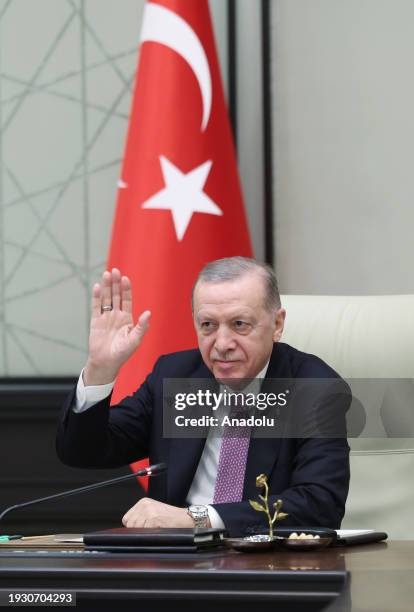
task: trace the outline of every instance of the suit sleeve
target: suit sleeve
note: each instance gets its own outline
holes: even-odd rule
[[[350,479],[349,458],[349,447],[346,437],[346,425],[345,416],[352,398],[348,385],[341,379],[334,381],[330,392],[325,388],[323,393],[324,397],[314,398],[311,422],[315,424],[310,428],[315,437],[293,437],[282,442],[294,448],[287,487],[278,487],[278,464],[276,460],[274,471],[270,480],[270,508],[277,499],[283,499],[282,511],[288,513],[288,517],[274,526],[299,526],[339,528],[344,514]],[[232,536],[249,535],[257,533],[268,533],[268,522],[265,514],[254,510],[246,500],[239,503],[213,504]],[[256,494],[252,499],[258,499]],[[305,423],[305,430],[309,429]],[[286,464],[280,468],[286,468]]]
[[[76,389],[74,389],[65,402],[61,418],[58,427],[56,443],[57,453],[62,462],[73,467],[96,468],[113,468],[122,466],[148,456],[151,429],[154,387],[158,369],[156,364],[153,371],[137,391],[131,396],[127,397],[117,405],[110,407],[110,396],[96,404],[84,412],[78,413],[73,412],[72,407],[75,401]]]
[[[276,493],[271,489],[269,498],[271,506],[278,498],[283,500],[282,511],[288,513],[288,517],[274,526],[298,526],[339,528],[343,517],[349,482],[349,447],[346,439],[298,439],[295,463],[289,487]],[[232,537],[264,533],[268,533],[268,525],[265,514],[254,510],[246,500],[239,503],[213,504]]]

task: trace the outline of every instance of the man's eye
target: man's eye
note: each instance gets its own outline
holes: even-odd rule
[[[210,321],[203,321],[200,323],[200,327],[203,332],[211,332],[214,328],[214,324]]]
[[[246,331],[250,328],[249,324],[246,322],[241,320],[238,320],[234,321],[234,326],[236,330],[241,332]]]

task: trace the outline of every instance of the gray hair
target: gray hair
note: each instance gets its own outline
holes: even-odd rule
[[[193,287],[192,296],[192,306],[194,306],[194,294],[197,284],[201,282],[212,283],[221,283],[236,280],[247,274],[254,273],[258,273],[262,275],[264,282],[265,295],[264,300],[264,308],[270,312],[281,307],[281,303],[277,280],[274,272],[270,265],[246,257],[236,256],[216,260],[209,263],[201,270]]]

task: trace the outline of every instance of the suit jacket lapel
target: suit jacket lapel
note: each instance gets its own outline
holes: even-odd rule
[[[198,464],[205,445],[206,437],[201,438],[174,438],[169,441],[169,452],[167,486],[167,499],[170,504],[178,506],[182,506],[185,504],[187,495],[197,469]],[[191,378],[198,379],[212,379],[213,375],[203,362],[198,369],[192,374]]]
[[[259,490],[255,487],[256,477],[260,474],[265,474],[269,477],[278,458],[280,450],[281,438],[272,438],[254,437],[254,431],[253,429],[248,454],[244,484],[243,499],[255,499]],[[261,391],[265,392],[269,390],[269,385],[266,381],[273,378],[277,378],[281,376],[281,370],[279,361],[277,358],[277,344],[275,344],[272,353],[268,368],[262,386]],[[261,416],[260,412],[256,411],[256,416]]]

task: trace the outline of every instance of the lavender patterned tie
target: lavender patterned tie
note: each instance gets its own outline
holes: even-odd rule
[[[251,427],[233,427],[227,424],[224,429],[219,456],[217,475],[214,493],[213,503],[225,503],[238,502],[242,500],[244,481],[250,439]],[[233,413],[229,416],[247,416]]]

